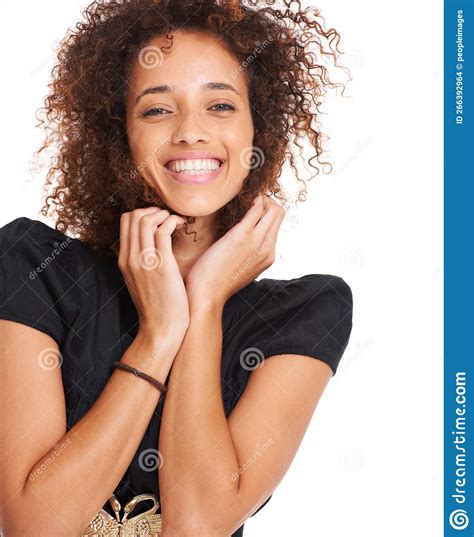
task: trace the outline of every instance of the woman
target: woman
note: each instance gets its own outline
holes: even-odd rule
[[[45,217],[53,203],[58,215],[56,229],[21,216],[0,229],[2,268],[0,339],[4,381],[2,475],[3,535],[118,535],[121,525],[141,535],[243,536],[243,523],[269,500],[291,463],[323,391],[336,369],[348,342],[352,324],[352,296],[349,286],[337,275],[309,274],[289,280],[255,279],[273,263],[276,240],[285,211],[269,194],[285,202],[277,180],[286,156],[297,173],[289,146],[290,135],[307,135],[319,158],[321,134],[312,127],[316,114],[309,104],[332,82],[310,54],[308,35],[332,42],[338,33],[324,30],[313,8],[305,12],[269,7],[246,7],[238,2],[136,0],[92,3],[85,11],[86,20],[62,42],[45,111],[51,133],[42,149],[54,144],[60,152],[46,183],[58,182],[42,210]]]

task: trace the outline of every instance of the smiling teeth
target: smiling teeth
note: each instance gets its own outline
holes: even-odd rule
[[[221,163],[218,159],[197,159],[195,160],[175,160],[170,162],[167,166],[171,171],[178,173],[183,172],[187,172],[191,175],[198,175],[198,174],[216,170],[220,167]]]

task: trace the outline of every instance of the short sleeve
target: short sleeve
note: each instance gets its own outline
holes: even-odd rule
[[[353,302],[351,288],[340,276],[317,274],[310,274],[290,280],[276,280],[264,279],[258,282],[261,288],[256,305],[251,305],[242,328],[243,338],[241,342],[240,362],[245,361],[245,352],[253,362],[278,354],[300,354],[313,357],[328,364],[335,375],[340,361],[347,346],[352,328],[352,318]]]
[[[37,220],[21,217],[8,223],[0,229],[0,318],[21,323],[39,330],[49,335],[62,347],[74,308],[74,301],[69,290],[74,285],[74,279],[71,275],[73,239]]]

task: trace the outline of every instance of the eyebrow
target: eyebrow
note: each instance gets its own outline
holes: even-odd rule
[[[174,87],[165,84],[157,86],[148,88],[141,92],[136,98],[135,105],[137,105],[140,99],[144,96],[148,94],[156,94],[169,93],[174,90]],[[229,90],[234,92],[240,96],[240,93],[231,85],[226,83],[220,82],[209,82],[202,85],[202,88],[206,90]]]

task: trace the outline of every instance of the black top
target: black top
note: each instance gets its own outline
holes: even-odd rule
[[[0,318],[15,321],[35,328],[51,336],[57,343],[62,355],[61,372],[65,394],[68,430],[85,414],[97,399],[113,371],[113,362],[119,360],[136,335],[138,327],[138,315],[121,274],[115,254],[94,254],[80,239],[73,239],[37,220],[19,217],[0,228]],[[346,282],[336,275],[309,274],[294,279],[282,280],[264,278],[252,282],[231,297],[224,306],[222,322],[223,342],[221,373],[222,394],[226,417],[230,414],[244,390],[252,369],[264,358],[285,353],[307,355],[326,362],[335,374],[340,360],[347,345],[352,327],[352,293]],[[114,492],[122,506],[133,496],[143,493],[154,493],[159,500],[159,483],[157,479],[158,454],[157,450],[163,397],[156,408],[133,460]],[[150,508],[149,502],[140,502],[132,514],[138,514]],[[243,535],[243,525],[231,536],[236,537]],[[112,514],[109,502],[102,507]]]

